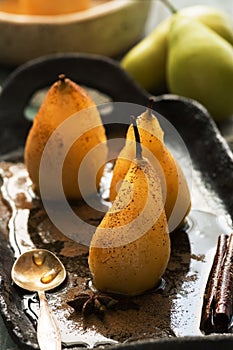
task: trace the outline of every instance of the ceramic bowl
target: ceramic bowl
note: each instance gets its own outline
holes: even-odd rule
[[[0,11],[0,64],[13,65],[18,65],[36,57],[48,54],[62,52],[81,52],[105,55],[111,57],[116,57],[133,45],[142,35],[150,8],[152,0],[148,0],[143,2],[139,0],[113,0],[103,1],[91,0],[97,4],[89,9],[74,13],[54,16],[37,16],[17,14]]]

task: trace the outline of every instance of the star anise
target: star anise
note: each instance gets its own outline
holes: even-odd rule
[[[86,317],[93,313],[102,320],[103,320],[105,313],[106,309],[108,309],[112,308],[119,302],[109,295],[91,291],[86,292],[78,294],[76,298],[73,300],[67,302],[69,306],[70,306],[77,312],[81,312],[84,317]]]
[[[81,312],[84,317],[88,317],[89,315],[94,314],[101,320],[103,320],[105,315],[106,310],[113,309],[126,310],[130,308],[137,309],[140,307],[128,297],[118,296],[96,292],[90,291],[78,294],[73,300],[67,302],[67,304],[73,308],[77,312]]]

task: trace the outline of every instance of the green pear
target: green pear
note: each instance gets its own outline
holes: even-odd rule
[[[123,58],[121,62],[122,66],[126,71],[140,86],[149,91],[156,94],[161,93],[166,90],[165,67],[166,57],[167,53],[166,46],[167,40],[167,36],[169,29],[170,19],[168,19],[159,24],[152,32],[129,51]]]
[[[192,19],[196,19],[213,30],[232,45],[233,45],[233,19],[225,13],[218,10],[214,8],[202,5],[196,5],[198,6],[189,7],[182,9],[179,13]]]
[[[153,31],[130,50],[123,58],[121,62],[122,67],[145,89],[154,94],[162,93],[166,91],[166,68],[167,46],[167,39],[173,15],[161,22]],[[214,8],[203,5],[199,5],[195,6],[189,7],[180,10],[178,13],[182,14],[187,17],[197,19],[215,31],[226,40],[233,45],[233,21],[228,15]]]
[[[173,19],[168,38],[167,80],[170,92],[192,98],[203,104],[214,118],[219,121],[232,115],[233,113],[233,46],[213,31],[198,21],[178,14]]]

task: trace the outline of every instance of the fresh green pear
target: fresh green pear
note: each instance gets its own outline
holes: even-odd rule
[[[156,94],[161,93],[166,90],[166,77],[165,73],[167,49],[166,50],[167,36],[169,29],[170,19],[167,19],[160,24],[147,36],[129,51],[123,58],[121,62],[122,67],[124,68],[129,75],[145,89],[151,92]]]
[[[173,15],[163,21],[147,36],[129,51],[123,58],[121,63],[123,68],[145,89],[155,94],[158,94],[166,91],[166,70],[167,48],[167,39]],[[233,20],[226,14],[214,8],[203,5],[199,5],[181,9],[178,13],[182,14],[190,18],[197,19],[215,31],[226,40],[233,45]]]
[[[233,45],[233,19],[225,13],[214,8],[203,5],[196,5],[196,6],[184,8],[179,13],[192,19],[196,19],[202,23],[207,26],[218,34],[232,45]]]
[[[214,118],[219,121],[225,119],[233,114],[233,46],[213,31],[198,21],[197,21],[178,14],[173,19],[168,39],[167,79],[169,90],[173,93],[192,98],[203,104]]]

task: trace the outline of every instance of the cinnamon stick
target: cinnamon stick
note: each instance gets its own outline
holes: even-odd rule
[[[216,300],[214,314],[214,319],[215,331],[222,332],[227,332],[229,325],[231,321],[233,309],[232,310],[233,304],[233,234],[231,234],[228,239],[227,249],[224,260],[221,270],[218,283],[216,294]]]
[[[227,242],[228,236],[225,234],[221,234],[218,238],[217,247],[213,263],[207,282],[206,289],[205,289],[203,305],[202,310],[202,314],[200,328],[203,331],[208,334],[213,332],[214,328],[213,319],[213,310],[215,302],[215,295],[216,295],[219,278],[222,265],[223,265],[224,258],[227,248]]]

